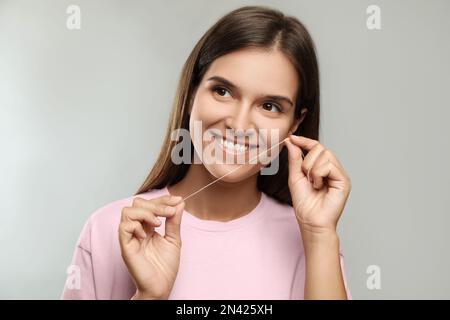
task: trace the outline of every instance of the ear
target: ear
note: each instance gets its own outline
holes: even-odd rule
[[[305,117],[307,112],[307,108],[303,108],[301,111],[301,115],[299,119],[294,119],[294,122],[289,132],[289,134],[293,134],[298,128],[298,127],[303,121]]]

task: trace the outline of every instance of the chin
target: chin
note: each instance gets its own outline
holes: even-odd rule
[[[219,178],[225,175],[227,175],[220,180],[224,182],[235,183],[242,181],[258,173],[259,169],[254,165],[246,165],[242,166],[238,169],[235,169],[240,165],[232,164],[214,164],[210,165],[204,165],[207,171],[212,175],[217,178]],[[236,170],[234,172],[230,173],[232,170]]]

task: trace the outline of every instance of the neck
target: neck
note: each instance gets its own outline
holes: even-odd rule
[[[220,180],[209,186],[185,201],[185,210],[197,217],[204,220],[229,221],[245,215],[255,208],[260,201],[261,193],[257,188],[257,174],[237,183],[230,183]],[[167,188],[171,195],[186,197],[211,182],[217,179],[207,171],[203,164],[191,164],[185,177],[179,182]]]

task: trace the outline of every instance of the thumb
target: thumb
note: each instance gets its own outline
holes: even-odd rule
[[[184,209],[185,203],[184,201],[175,206],[176,210],[177,210],[175,214],[171,217],[167,217],[165,221],[165,233],[164,238],[175,243],[179,245],[181,245],[180,229],[181,220]]]
[[[303,153],[300,147],[297,146],[292,143],[288,137],[285,142],[288,152],[289,176],[290,180],[296,181],[297,179],[301,179],[305,176],[302,170],[303,157]]]

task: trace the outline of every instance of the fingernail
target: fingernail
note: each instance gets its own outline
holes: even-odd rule
[[[173,207],[167,206],[165,209],[166,213],[171,214],[175,213],[176,211],[177,210]]]

